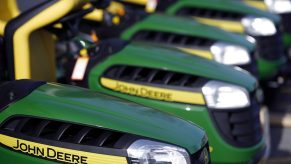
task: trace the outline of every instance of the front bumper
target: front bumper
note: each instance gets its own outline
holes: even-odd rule
[[[226,141],[222,136],[215,124],[213,120],[208,112],[208,109],[204,107],[201,107],[201,109],[193,112],[187,114],[188,120],[197,124],[205,129],[208,135],[209,139],[212,163],[249,163],[249,161],[257,161],[257,159],[261,159],[263,157],[264,153],[260,153],[260,152],[265,151],[266,144],[265,139],[264,137],[259,139],[258,142],[252,145],[247,146],[243,147],[236,146]]]

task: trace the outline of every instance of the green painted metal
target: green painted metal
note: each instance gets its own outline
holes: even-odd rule
[[[225,31],[198,23],[193,20],[193,19],[162,15],[160,14],[152,14],[152,15],[128,28],[127,30],[123,32],[121,38],[128,40],[130,40],[136,32],[147,29],[148,30],[155,30],[160,31],[169,32],[191,36],[195,36],[209,38],[218,41],[223,41],[238,45],[247,48],[250,52],[254,52],[254,45],[247,41],[244,35],[229,33]],[[279,72],[280,68],[284,63],[281,61],[285,61],[284,57],[277,60],[267,61],[263,59],[257,59],[259,74],[259,78],[268,78],[272,77],[274,72]],[[261,13],[266,13],[265,11]]]
[[[291,47],[291,33],[284,33],[283,38],[285,47],[286,46],[287,47]]]
[[[265,80],[263,79],[268,79],[276,76],[277,74],[278,76],[278,71],[279,71],[282,65],[286,63],[286,59],[285,58],[281,58],[281,60],[271,61],[262,59],[258,60],[259,69],[260,75],[260,79]]]
[[[198,37],[202,37],[212,39],[216,41],[227,42],[234,44],[239,45],[246,48],[250,51],[254,51],[254,45],[246,40],[245,36],[238,35],[231,33],[209,26],[199,23],[192,19],[165,15],[163,14],[151,14],[146,18],[130,27],[123,32],[121,38],[128,40],[137,32],[143,30],[154,30],[166,32],[170,32],[189,36]]]
[[[168,143],[174,144],[187,149],[191,154],[196,152],[202,146],[205,141],[203,139],[205,134],[202,129],[185,121],[150,108],[142,106],[116,98],[85,89],[81,88],[55,84],[47,84],[40,87],[28,96],[8,107],[8,108],[1,112],[0,118],[0,122],[2,122],[9,117],[15,115],[20,115],[33,116],[53,119],[100,127],[142,136]],[[185,136],[191,138],[191,140],[185,139]]]
[[[120,64],[144,66],[145,67],[156,68],[175,71],[205,77],[209,79],[214,79],[227,82],[245,87],[251,93],[255,88],[256,84],[256,80],[252,77],[244,73],[235,70],[229,67],[197,57],[192,57],[185,54],[172,51],[172,50],[149,47],[146,45],[142,45],[138,43],[133,43],[133,45],[129,45],[121,51],[115,55],[113,55],[103,62],[94,67],[89,74],[89,88],[95,90],[122,98],[169,113],[178,117],[197,124],[205,129],[208,135],[210,145],[213,150],[211,154],[212,162],[217,163],[246,163],[253,158],[253,156],[264,148],[264,139],[258,144],[252,147],[242,148],[235,147],[227,143],[221,137],[212,121],[208,108],[205,106],[183,104],[181,103],[172,103],[149,99],[120,93],[104,88],[100,83],[100,78],[106,69],[111,66]]]
[[[108,67],[114,65],[122,64],[129,65],[136,65],[146,67],[161,69],[170,70],[183,73],[191,74],[203,77],[210,79],[222,81],[242,86],[251,91],[255,89],[256,85],[256,79],[248,74],[236,70],[229,66],[223,65],[213,61],[210,61],[206,59],[186,54],[179,51],[175,51],[171,49],[167,49],[158,47],[155,47],[141,43],[131,43],[119,52],[111,56],[106,60],[98,65],[98,69],[94,68],[93,69],[89,76],[90,83],[95,84],[97,77],[101,76],[102,71]],[[100,73],[96,73],[96,71]]]
[[[263,11],[257,9],[249,6],[240,1],[226,0],[202,0],[204,1],[198,0],[178,0],[178,1],[168,8],[165,12],[166,13],[171,15],[175,15],[176,12],[180,9],[184,7],[192,7],[190,6],[197,7],[203,7],[213,9],[219,9],[227,11],[233,11],[247,15],[251,15],[261,17],[265,17],[271,19],[274,23],[278,24],[280,21],[280,17],[276,15]]]

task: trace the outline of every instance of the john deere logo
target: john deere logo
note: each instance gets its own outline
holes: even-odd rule
[[[50,160],[53,160],[64,163],[85,164],[97,164],[95,163],[110,164],[114,163],[119,164],[124,164],[128,163],[125,157],[114,156],[94,153],[77,150],[70,149],[47,145],[20,139],[0,134],[0,143],[6,147],[8,147],[14,150],[22,153],[31,155],[37,157],[39,157]]]
[[[155,99],[163,100],[167,101],[171,101],[172,99],[172,94],[168,92],[162,92],[145,87],[135,87],[129,86],[119,82],[116,82],[114,87],[113,90],[119,91],[121,92],[130,94],[139,96],[152,98]]]
[[[159,100],[173,102],[179,102],[184,103],[195,104],[204,105],[205,103],[204,98],[202,94],[197,92],[183,91],[178,90],[161,88],[157,87],[152,87],[152,86],[136,84],[125,82],[115,80],[103,77],[101,79],[101,85],[105,87],[118,92],[125,93],[131,95]]]
[[[62,161],[70,163],[74,163],[87,164],[87,159],[88,157],[74,154],[57,151],[58,150],[48,147],[39,147],[32,145],[28,144],[17,139],[16,141],[16,145],[12,147],[13,149],[21,151],[21,152],[31,154],[36,156],[45,157],[51,159],[55,159],[59,161]]]

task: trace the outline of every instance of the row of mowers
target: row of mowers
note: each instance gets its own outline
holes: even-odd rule
[[[261,108],[266,105],[273,111],[272,104],[278,94],[281,86],[289,85],[291,49],[291,24],[288,20],[291,15],[291,0],[125,0],[42,0],[37,2],[30,0],[0,0],[0,155],[1,163],[59,163],[132,164],[197,164],[220,163],[253,163],[266,162],[270,153],[268,111]]]

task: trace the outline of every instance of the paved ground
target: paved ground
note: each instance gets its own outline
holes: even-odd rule
[[[291,85],[287,87],[283,87],[280,91],[280,94],[274,96],[274,102],[272,105],[270,110],[271,134],[271,151],[270,158],[268,162],[269,163],[277,163],[282,164],[287,163],[291,164]]]
[[[291,163],[291,128],[273,127],[271,129],[271,153],[269,162],[272,163]]]

